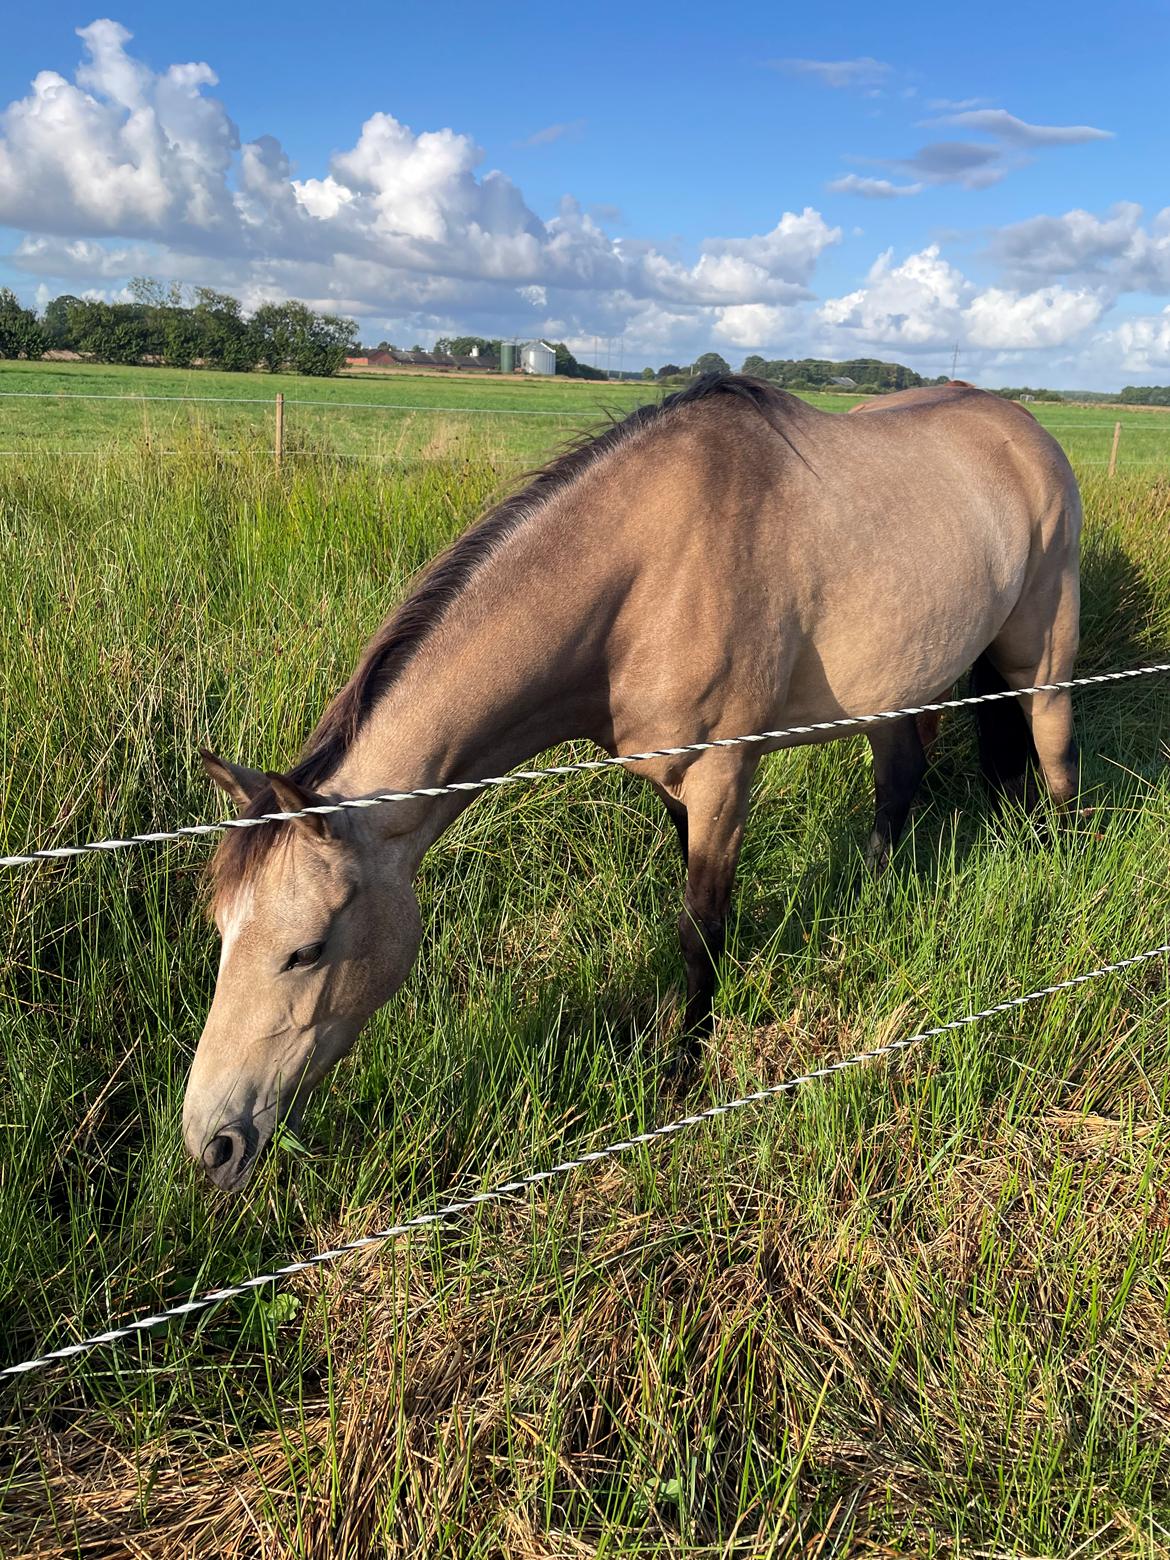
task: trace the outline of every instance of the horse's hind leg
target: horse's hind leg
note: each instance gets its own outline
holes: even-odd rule
[[[1006,699],[975,706],[980,764],[985,783],[993,798],[1010,802],[1030,810],[1037,802],[1036,773],[1036,755],[1028,723],[1019,701]],[[978,658],[971,672],[970,691],[973,696],[1002,692],[1008,689],[1008,684],[986,653]]]
[[[871,871],[879,871],[887,864],[890,854],[900,837],[927,766],[927,761],[920,728],[912,716],[872,728],[868,736],[873,756],[873,774],[875,789],[875,821],[866,852],[866,863]]]
[[[1079,598],[1075,576],[1054,583],[1055,610],[1045,601],[1024,603],[1016,610],[988,650],[986,660],[1008,688],[1015,689],[1067,680],[1072,677],[1078,643]],[[1070,693],[1066,689],[981,707],[982,711],[1017,709],[1016,731],[1026,723],[1031,740],[1029,747],[1035,758],[1052,801],[1062,807],[1077,796],[1079,788],[1079,763]],[[1023,800],[1029,800],[1025,778]],[[1017,735],[1015,748],[1018,755],[1021,746]],[[1007,729],[1007,716],[999,730]]]
[[[759,761],[754,753],[730,750],[707,754],[688,768],[678,787],[686,813],[688,840],[687,881],[678,929],[687,974],[687,998],[684,1019],[684,1055],[694,1057],[700,1040],[711,1030],[713,999],[748,807],[750,785]]]

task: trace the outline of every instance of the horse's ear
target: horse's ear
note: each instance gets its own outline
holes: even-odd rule
[[[215,784],[232,798],[240,808],[246,808],[269,782],[263,772],[230,763],[206,749],[200,748],[199,753],[205,771]]]
[[[287,812],[299,812],[306,808],[325,804],[328,800],[318,793],[308,789],[287,775],[276,772],[269,772],[262,778],[272,789],[277,801],[279,810]],[[296,827],[321,839],[333,837],[337,831],[333,826],[334,815],[311,814],[294,820]]]

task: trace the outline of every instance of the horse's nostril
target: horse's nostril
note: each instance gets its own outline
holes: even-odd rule
[[[212,1139],[204,1150],[202,1158],[205,1167],[209,1172],[219,1169],[230,1161],[236,1150],[236,1142],[232,1137],[222,1134]]]

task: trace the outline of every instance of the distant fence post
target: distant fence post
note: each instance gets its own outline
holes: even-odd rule
[[[1115,474],[1118,449],[1121,432],[1121,421],[1115,421],[1111,450],[1108,467],[1108,476],[1112,478]]]
[[[282,465],[284,432],[284,397],[283,392],[277,392],[275,400],[275,425],[274,454],[276,470],[280,471]]]

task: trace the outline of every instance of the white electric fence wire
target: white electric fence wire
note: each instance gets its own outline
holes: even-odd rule
[[[84,843],[80,845],[43,848],[23,854],[0,857],[0,868],[14,868],[156,843],[165,843],[317,815],[327,815],[426,798],[431,799],[543,779],[592,772],[673,757],[687,757],[723,748],[779,742],[792,738],[860,728],[885,721],[1041,694],[1116,683],[1170,672],[1170,662],[934,702],[858,716],[851,716],[757,733],[695,742],[634,753],[511,772],[503,775],[327,802],[294,811],[274,812]]]
[[[674,1135],[844,1071],[904,1052],[929,1040],[1170,953],[1170,942],[1000,1002],[959,1018],[795,1076],[561,1162],[546,1169],[530,1172],[324,1251],[285,1264],[266,1273],[199,1294],[189,1300],[1,1369],[0,1378],[24,1375],[141,1334],[353,1254],[469,1212],[485,1204],[505,1203],[520,1193]]]

